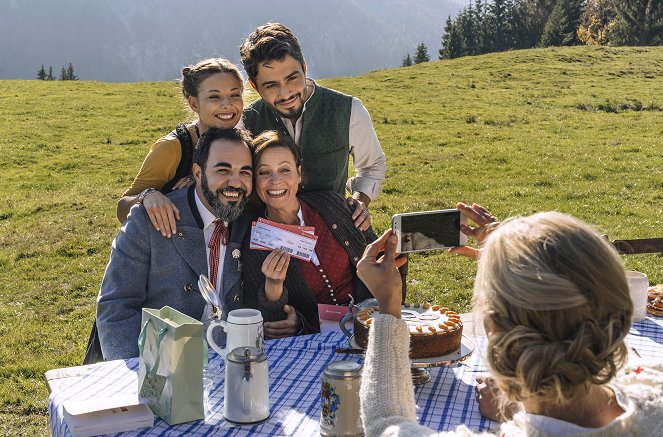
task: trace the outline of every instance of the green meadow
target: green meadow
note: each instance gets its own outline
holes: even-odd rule
[[[389,163],[383,194],[370,205],[377,231],[385,230],[393,213],[453,207],[456,201],[483,203],[499,218],[553,209],[571,214],[591,223],[612,240],[663,236],[663,47],[643,48],[576,47],[518,51],[426,63],[411,67],[377,71],[358,77],[327,79],[320,83],[360,97],[369,110]],[[0,435],[48,435],[47,389],[42,375],[49,369],[80,365],[94,315],[95,299],[109,255],[111,242],[119,227],[115,214],[116,202],[137,171],[151,143],[187,116],[177,82],[116,84],[81,81],[0,81]],[[467,259],[440,253],[411,256],[408,284],[409,301],[437,301],[461,311],[469,310],[475,265]],[[652,283],[663,283],[663,255],[624,255],[625,266],[648,274]]]

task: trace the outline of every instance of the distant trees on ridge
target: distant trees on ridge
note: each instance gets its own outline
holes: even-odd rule
[[[414,58],[411,58],[409,53],[403,58],[401,66],[403,67],[430,61],[430,57],[428,53],[428,49],[423,42],[416,47],[415,51]]]
[[[476,0],[461,10],[454,20],[448,16],[443,28],[442,47],[439,51],[439,59],[446,59],[514,49],[585,44],[616,45],[663,45],[663,0]]]
[[[414,64],[417,64],[430,61],[430,57],[428,53],[428,49],[423,42],[417,46],[413,60]]]
[[[59,80],[79,80],[78,76],[75,74],[73,65],[69,62],[67,69],[63,66],[61,69],[60,76]],[[55,79],[52,66],[50,65],[47,73],[43,64],[42,64],[40,69],[38,70],[37,77],[38,80],[45,80],[50,81]]]

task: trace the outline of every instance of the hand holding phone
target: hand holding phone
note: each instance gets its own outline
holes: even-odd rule
[[[398,257],[396,253],[396,239],[391,230],[387,230],[376,240],[367,246],[361,259],[357,265],[357,275],[371,292],[378,302],[380,313],[385,314],[391,314],[399,319],[401,315],[402,287],[402,279],[398,269],[407,262],[407,257]]]
[[[453,247],[465,245],[467,241],[466,235],[461,232],[461,224],[466,224],[467,218],[457,208],[445,210],[427,211],[397,214],[392,217],[392,229],[398,240],[397,253],[405,253],[447,249]]]

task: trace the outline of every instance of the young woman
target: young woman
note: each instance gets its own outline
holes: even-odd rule
[[[166,196],[168,192],[192,185],[191,164],[193,149],[201,135],[209,128],[233,128],[241,121],[243,106],[243,78],[235,65],[222,58],[211,58],[183,68],[181,83],[182,92],[190,108],[197,116],[196,120],[180,125],[173,131],[156,141],[147,155],[133,183],[118,202],[117,217],[123,223],[134,204],[141,203],[145,206],[153,225],[165,236],[169,237],[176,232],[176,222],[179,218],[179,211]]]
[[[663,365],[655,364],[629,372],[619,372],[628,357],[624,339],[630,329],[632,306],[621,260],[612,246],[591,227],[568,215],[551,212],[504,221],[488,237],[480,258],[474,289],[475,316],[483,319],[488,339],[487,358],[494,381],[490,383],[480,380],[476,395],[482,412],[491,411],[495,419],[495,392],[501,393],[518,412],[502,424],[498,435],[505,436],[593,436],[658,435],[663,426]],[[409,335],[406,325],[400,318],[400,278],[395,269],[402,261],[395,257],[396,238],[390,230],[367,248],[358,266],[358,274],[378,300],[381,314],[375,318],[371,329],[361,390],[362,417],[367,436],[388,435],[464,436],[475,435],[463,425],[452,431],[437,433],[416,423],[415,407],[408,355]],[[384,248],[384,257],[377,258]]]
[[[351,294],[357,303],[370,297],[370,293],[356,275],[356,264],[368,243],[377,237],[370,228],[370,221],[364,220],[358,224],[356,219],[366,210],[362,203],[354,201],[351,206],[337,192],[327,191],[297,193],[302,175],[299,148],[290,138],[273,131],[266,131],[254,139],[254,163],[255,191],[265,205],[264,218],[283,224],[314,227],[318,238],[313,259],[308,262],[292,258],[282,250],[266,251],[249,249],[248,241],[242,253],[245,298],[263,312],[266,338],[289,336],[299,333],[319,332],[319,320],[317,304],[348,305]]]

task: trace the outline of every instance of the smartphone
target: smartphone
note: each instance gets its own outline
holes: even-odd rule
[[[398,238],[397,253],[404,253],[446,249],[467,244],[467,237],[460,230],[460,225],[467,223],[467,218],[457,208],[445,210],[427,211],[397,214],[392,217],[392,231]]]

